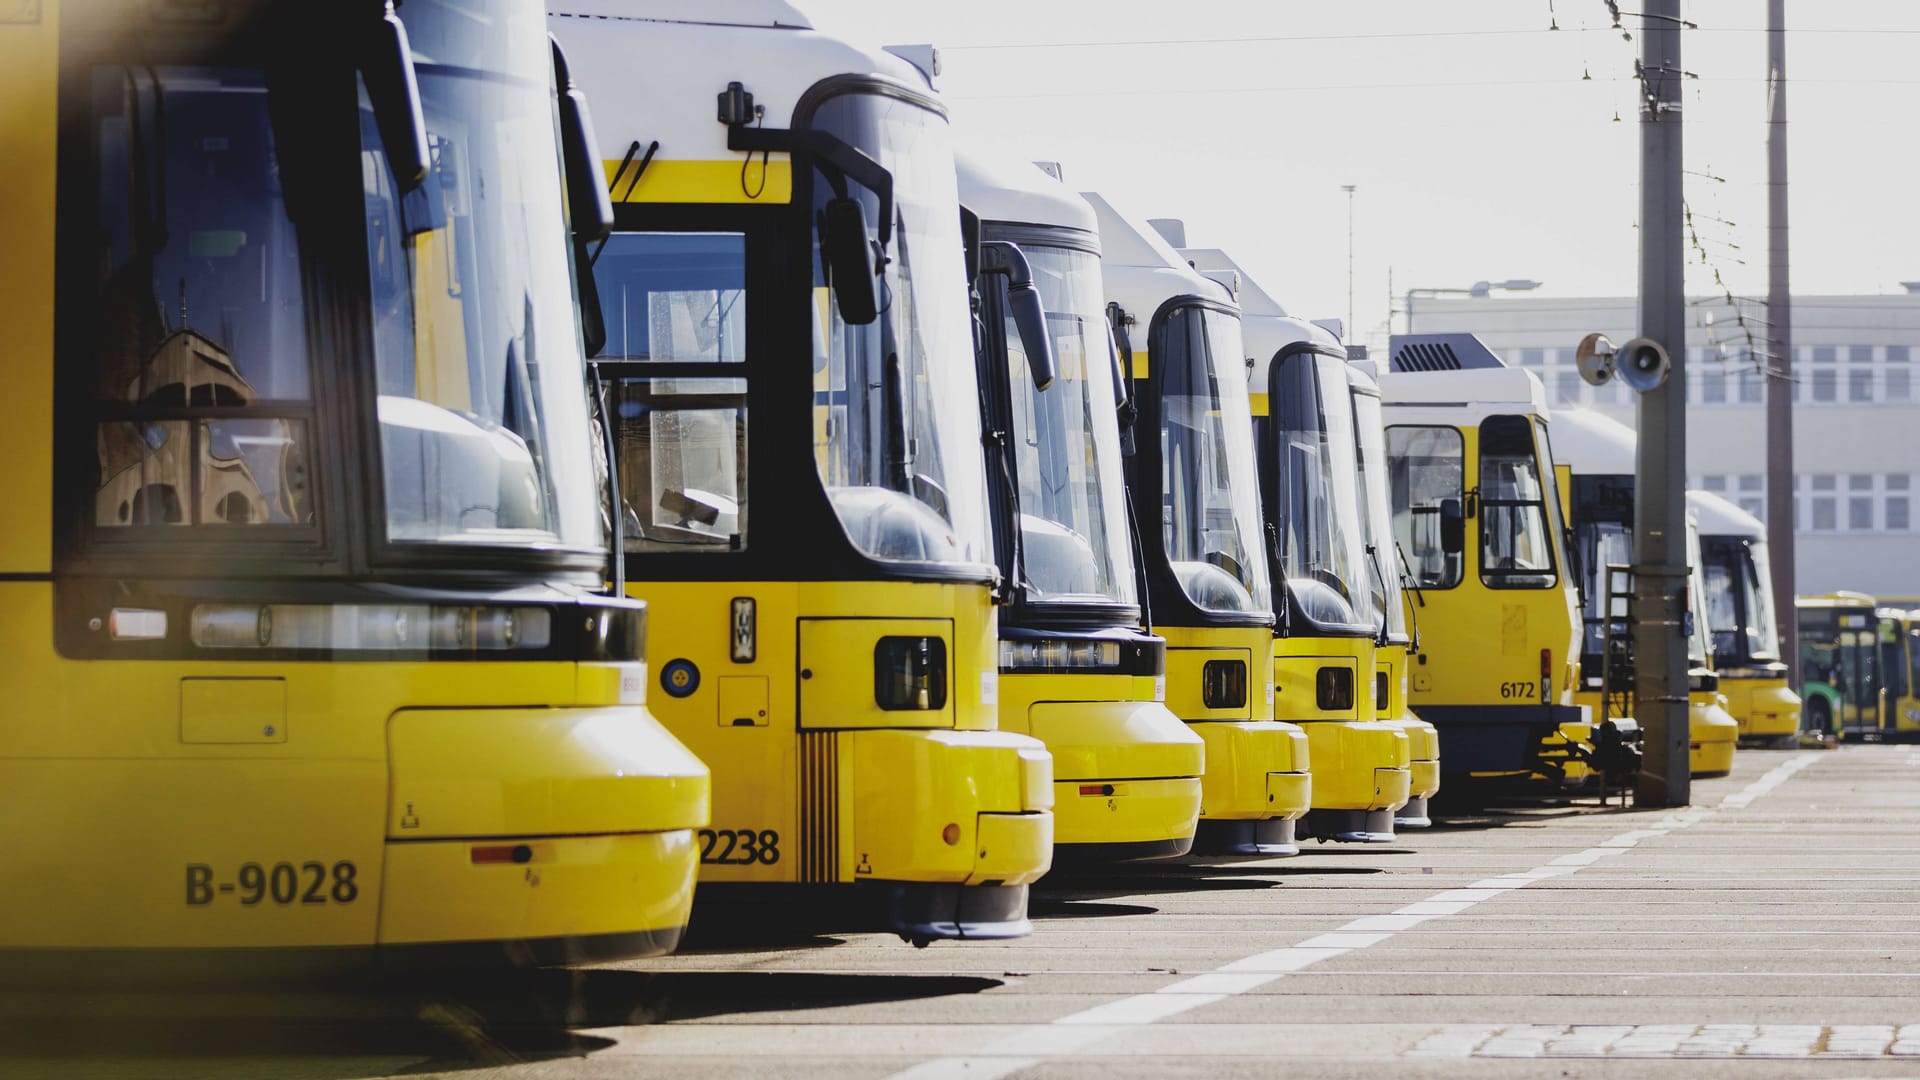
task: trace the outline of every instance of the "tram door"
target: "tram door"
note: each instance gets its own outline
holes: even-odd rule
[[[1844,729],[1877,729],[1879,725],[1879,691],[1877,630],[1870,626],[1841,629],[1835,663],[1834,682],[1841,701],[1840,722]]]

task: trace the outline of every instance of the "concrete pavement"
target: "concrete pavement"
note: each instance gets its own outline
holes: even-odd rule
[[[1312,846],[1300,858],[1211,868],[1145,867],[1041,887],[1035,898],[1036,933],[1023,941],[910,947],[882,935],[817,936],[775,947],[713,946],[664,960],[516,979],[505,985],[385,999],[338,993],[147,998],[112,994],[0,998],[0,1016],[31,1019],[29,1032],[0,1040],[0,1073],[342,1077],[399,1073],[540,1078],[695,1075],[949,1078],[1209,1075],[1384,1076],[1813,1077],[1920,1075],[1920,748],[1851,745],[1832,752],[1742,752],[1730,777],[1694,783],[1695,806],[1671,813],[1574,806],[1496,812],[1469,824],[1408,834],[1394,847]]]

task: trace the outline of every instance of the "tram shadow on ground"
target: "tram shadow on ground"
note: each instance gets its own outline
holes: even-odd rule
[[[1113,899],[1186,892],[1255,891],[1283,888],[1285,877],[1309,874],[1368,874],[1382,872],[1378,867],[1291,866],[1266,860],[1250,863],[1147,862],[1106,867],[1089,866],[1055,870],[1034,886],[1029,913],[1036,919],[1057,919],[1150,914],[1159,909],[1145,904],[1105,903]]]
[[[638,1026],[732,1014],[819,1009],[976,993],[1002,983],[985,977],[745,972],[651,972],[601,968],[516,972],[448,980],[382,981],[320,987],[196,989],[190,992],[67,991],[10,995],[0,1005],[0,1075],[84,1077],[297,1077],[330,1080],[422,1072],[463,1071],[589,1055],[616,1044],[591,1029]]]

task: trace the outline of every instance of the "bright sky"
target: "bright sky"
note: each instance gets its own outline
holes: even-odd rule
[[[1185,218],[1190,244],[1223,247],[1297,315],[1346,317],[1348,201],[1341,185],[1354,184],[1354,340],[1381,340],[1391,293],[1514,278],[1541,280],[1540,296],[1631,295],[1636,288],[1638,139],[1632,70],[1639,43],[1623,41],[1602,0],[1330,0],[797,0],[820,28],[865,43],[933,43],[942,49],[942,87],[958,126],[1030,158],[1062,161],[1070,185],[1102,192],[1128,213]],[[1788,0],[1794,291],[1801,293],[1900,292],[1900,281],[1920,279],[1920,142],[1911,135],[1920,102],[1920,4],[1909,0]],[[1687,190],[1701,244],[1688,269],[1691,292],[1715,292],[1714,270],[1737,295],[1765,296],[1766,37],[1764,0],[1684,0],[1683,68],[1698,74],[1685,96],[1687,168]]]

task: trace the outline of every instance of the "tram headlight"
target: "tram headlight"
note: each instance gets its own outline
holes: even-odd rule
[[[1316,707],[1324,712],[1352,710],[1355,706],[1355,685],[1354,672],[1348,668],[1332,666],[1321,666],[1316,673],[1315,684]]]
[[[874,653],[874,696],[880,708],[891,711],[930,711],[944,708],[946,696],[947,648],[942,638],[922,636],[886,636],[876,643]]]
[[[1122,659],[1121,645],[1116,641],[1044,640],[1001,640],[999,647],[999,669],[1007,673],[1039,673],[1118,669]]]
[[[491,652],[546,649],[552,642],[552,614],[544,607],[370,604],[200,604],[193,609],[189,632],[196,647],[223,649],[320,650],[332,652]]]
[[[1209,709],[1238,709],[1247,706],[1247,664],[1238,660],[1212,660],[1205,663],[1202,670],[1202,694],[1204,706]]]

